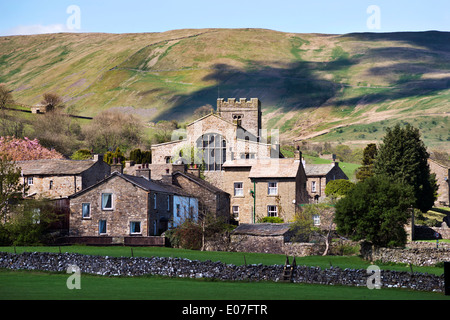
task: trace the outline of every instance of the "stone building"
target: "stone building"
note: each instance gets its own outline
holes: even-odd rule
[[[325,192],[325,188],[327,183],[332,180],[343,179],[349,179],[339,166],[339,162],[333,162],[330,164],[304,164],[305,171],[307,178],[307,184],[306,188],[309,196],[309,202],[319,202],[326,197]]]
[[[286,222],[292,221],[294,217],[299,204],[308,202],[308,196],[306,190],[306,175],[298,152],[296,158],[276,159],[271,158],[261,159],[243,159],[227,161],[224,165],[224,190],[230,194],[230,206],[232,216],[241,223],[254,223],[265,217],[280,217]]]
[[[272,143],[267,143],[267,132],[261,129],[261,102],[256,98],[249,100],[242,98],[238,101],[233,98],[226,100],[222,99],[217,99],[217,113],[211,113],[187,125],[185,130],[175,131],[172,136],[172,141],[152,146],[152,162],[150,169],[156,165],[167,164],[190,164],[194,163],[203,166],[205,179],[217,187],[223,190],[223,164],[227,161],[239,159],[279,158],[280,156],[277,132],[270,133]]]
[[[449,186],[450,172],[450,166],[447,165],[435,160],[429,158],[428,163],[430,167],[430,171],[435,174],[438,186],[438,192],[437,199],[434,206],[450,206],[450,190]]]
[[[198,215],[198,200],[185,193],[182,189],[172,185],[168,185],[139,176],[133,176],[120,173],[116,171],[103,180],[69,197],[70,201],[70,210],[69,235],[73,237],[108,237],[117,238],[116,242],[123,242],[124,237],[138,237],[157,236],[171,227],[175,227],[186,218],[196,219]]]
[[[216,187],[210,183],[199,177],[199,170],[188,170],[187,172],[177,171],[172,174],[172,183],[198,199],[199,203],[199,214],[212,214],[218,218],[222,218],[224,222],[229,222],[230,218],[230,195],[226,192]]]
[[[103,161],[103,155],[94,155],[93,160],[66,160],[56,159],[17,161],[16,164],[21,170],[22,174],[23,184],[28,186],[27,197],[54,199],[65,198],[102,180],[110,174],[111,169],[109,165]]]

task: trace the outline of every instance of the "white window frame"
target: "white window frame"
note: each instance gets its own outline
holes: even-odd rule
[[[234,218],[238,220],[239,218],[239,206],[232,206],[232,213]]]
[[[270,217],[277,217],[278,215],[278,209],[276,205],[268,205],[267,208],[267,216]]]
[[[320,215],[314,214],[313,217],[313,222],[314,226],[317,226],[321,224],[320,221]]]
[[[311,192],[317,192],[316,187],[317,183],[316,185],[316,181],[311,181]]]
[[[175,216],[178,217],[182,216],[181,215],[181,204],[179,203],[177,203],[176,206]]]
[[[99,225],[99,235],[103,235],[107,234],[107,220],[103,219],[101,219],[101,221],[100,219],[98,223]],[[103,221],[105,225],[105,232],[101,232],[100,225]]]
[[[142,224],[141,221],[130,221],[130,234],[133,235],[141,235],[142,233],[142,227],[141,229]],[[136,223],[139,227],[139,231],[137,232],[135,232],[131,231],[133,230],[133,225],[135,225]]]
[[[271,181],[273,182],[268,182],[268,195],[270,196],[274,196],[278,195],[278,182],[275,182]],[[272,187],[271,185],[272,183]]]
[[[89,203],[82,203],[82,219],[90,219],[91,217],[91,204]],[[88,205],[88,214],[86,217],[84,214],[84,206],[87,205]]]
[[[237,197],[243,197],[244,195],[244,189],[243,182],[234,182],[234,196]],[[240,183],[240,187],[237,187],[237,185],[239,185]]]
[[[33,185],[34,183],[32,175],[31,177],[27,177],[27,184],[29,185]]]
[[[101,206],[102,210],[106,211],[110,211],[113,210],[114,205],[113,204],[113,193],[109,192],[105,192],[101,194]],[[111,200],[110,207],[106,207],[104,201],[104,195],[110,195]]]

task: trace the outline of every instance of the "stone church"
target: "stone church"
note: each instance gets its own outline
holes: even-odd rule
[[[292,218],[296,209],[295,203],[308,203],[306,189],[306,175],[301,161],[285,161],[279,149],[279,143],[278,130],[267,131],[262,128],[262,120],[261,103],[259,99],[231,98],[227,100],[220,98],[217,102],[217,112],[205,116],[187,125],[185,129],[173,132],[171,141],[152,146],[152,164],[149,165],[152,172],[152,179],[161,179],[175,171],[174,167],[182,164],[197,167],[202,167],[204,178],[214,186],[230,194],[230,216],[235,216],[238,206],[245,215],[241,214],[240,223],[253,223],[256,216],[279,216],[284,211],[286,218]],[[263,207],[255,207],[250,200],[242,204],[242,197],[250,198],[251,190],[243,190],[236,194],[236,186],[250,186],[255,185],[251,174],[245,175],[248,181],[234,181],[235,172],[228,168],[237,161],[247,163],[246,168],[258,168],[263,166],[265,171],[271,173],[264,182],[267,186],[263,188],[266,192],[270,194],[273,201]],[[283,179],[286,180],[287,176],[294,178],[295,183],[285,187],[292,190],[292,193],[280,193],[274,194],[275,190],[283,190]],[[288,201],[290,205],[284,205],[283,211],[276,207],[279,202]],[[283,176],[276,177],[282,165]],[[259,191],[256,195],[261,198],[264,192]],[[282,200],[289,194],[289,199]],[[163,166],[165,171],[160,171]],[[255,212],[257,209],[262,212]]]

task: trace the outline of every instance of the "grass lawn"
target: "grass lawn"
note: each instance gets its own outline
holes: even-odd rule
[[[153,300],[423,300],[431,300],[450,299],[441,293],[422,292],[409,290],[383,288],[379,290],[371,290],[365,287],[335,286],[266,282],[229,282],[202,280],[154,277],[136,277],[132,278],[118,277],[104,277],[82,274],[80,282],[81,290],[69,290],[66,285],[69,274],[0,270],[0,299],[15,300]]]
[[[228,282],[199,279],[166,278],[154,276],[132,277],[104,277],[85,274],[81,274],[81,290],[70,290],[65,286],[69,275],[64,273],[57,273],[30,271],[17,271],[0,269],[0,299],[53,300],[94,300],[98,299],[107,300],[287,300],[326,300],[360,300],[392,300],[427,299],[436,300],[449,298],[440,293],[423,292],[401,289],[392,289],[370,290],[365,287],[355,287],[263,282]],[[134,257],[147,256],[181,257],[196,260],[205,260],[218,261],[236,265],[261,263],[266,265],[285,264],[285,255],[233,252],[205,252],[190,250],[153,247],[133,247]],[[370,263],[356,256],[309,256],[296,259],[298,265],[318,266],[324,269],[332,265],[342,268],[365,269]],[[61,246],[61,252],[65,252],[116,257],[130,257],[132,252],[130,247]],[[59,252],[60,247],[0,247],[0,251],[13,253],[15,249],[18,254],[24,252]],[[431,267],[413,267],[415,272],[426,272],[441,275],[444,268]],[[381,269],[387,269],[410,272],[410,267],[402,265],[379,265]]]

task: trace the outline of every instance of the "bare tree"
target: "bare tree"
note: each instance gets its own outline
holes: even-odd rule
[[[4,109],[8,106],[7,105],[13,104],[14,102],[11,92],[5,85],[0,85],[0,109]]]
[[[103,111],[93,119],[91,123],[85,127],[83,132],[90,147],[98,151],[115,150],[118,146],[122,149],[127,149],[134,146],[138,146],[142,140],[143,125],[141,121],[133,115],[110,111]]]
[[[46,106],[46,111],[51,111],[62,108],[64,107],[64,103],[62,97],[54,93],[44,93],[43,95],[43,99],[41,102],[42,105]]]

